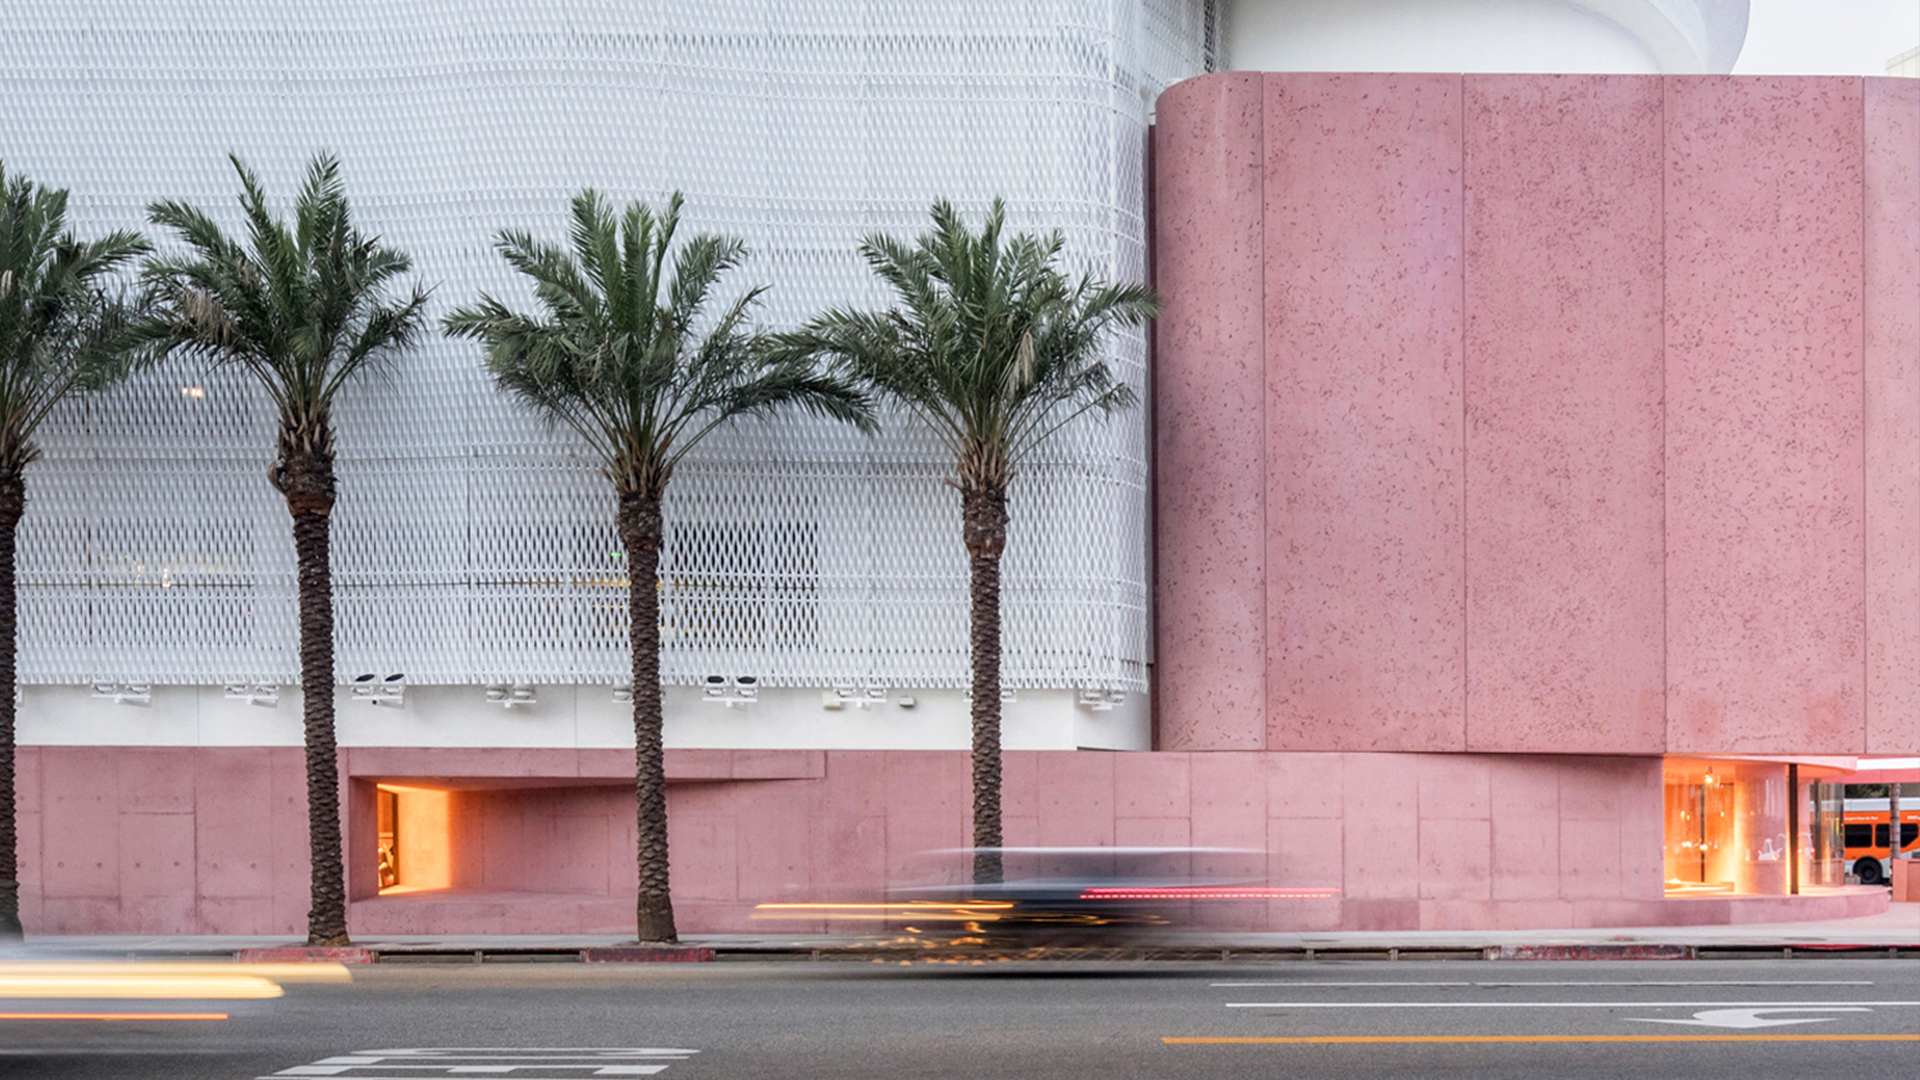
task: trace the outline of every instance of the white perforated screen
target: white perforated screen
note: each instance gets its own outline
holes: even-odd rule
[[[1143,274],[1144,139],[1153,95],[1203,67],[1209,5],[1197,0],[668,0],[576,0],[559,6],[506,0],[72,0],[18,8],[0,26],[0,158],[39,181],[71,188],[81,231],[139,222],[150,199],[186,198],[235,223],[230,149],[286,194],[315,149],[340,154],[362,225],[410,252],[442,311],[477,294],[525,295],[489,245],[504,224],[560,239],[566,196],[590,184],[623,201],[685,190],[689,225],[743,236],[756,254],[734,285],[771,284],[763,321],[788,326],[828,303],[884,303],[853,250],[865,231],[918,232],[936,194],[975,212],[1004,194],[1020,227],[1063,229],[1076,262],[1116,279]],[[413,683],[620,682],[625,669],[622,589],[606,484],[569,438],[546,429],[490,388],[472,345],[435,340],[384,381],[354,389],[338,411],[342,495],[334,533],[340,677],[401,672]],[[294,679],[292,557],[285,510],[263,477],[273,428],[266,401],[238,375],[170,368],[64,412],[45,430],[20,549],[24,681],[130,680],[197,684]],[[713,439],[674,481],[663,583],[667,679],[754,673],[771,685],[963,685],[965,564],[946,466],[926,436],[898,422],[876,441],[810,421],[742,428]],[[1141,688],[1146,657],[1144,416],[1073,428],[1017,480],[1006,598],[1006,672],[1010,685]],[[1144,390],[1144,338],[1115,341],[1112,360]]]

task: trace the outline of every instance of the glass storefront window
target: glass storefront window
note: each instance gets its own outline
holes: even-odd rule
[[[1728,894],[1783,895],[1790,890],[1786,765],[1767,762],[1684,759],[1668,759],[1665,766],[1665,882],[1669,895]]]
[[[1837,887],[1845,884],[1844,784],[1814,781],[1805,785],[1807,795],[1803,817],[1803,853],[1802,884],[1821,887]]]

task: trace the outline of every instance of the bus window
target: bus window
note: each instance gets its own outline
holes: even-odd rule
[[[1867,824],[1847,824],[1845,828],[1844,844],[1848,849],[1874,846],[1874,827]],[[1884,843],[1887,833],[1887,827],[1881,824],[1878,828],[1878,841]]]

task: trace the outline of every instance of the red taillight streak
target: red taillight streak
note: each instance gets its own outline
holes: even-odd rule
[[[1133,888],[1106,887],[1084,889],[1079,898],[1085,900],[1150,899],[1252,899],[1319,898],[1338,896],[1338,888],[1301,888],[1170,886]]]

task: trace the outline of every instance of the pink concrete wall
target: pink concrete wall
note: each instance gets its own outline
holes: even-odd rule
[[[1664,743],[1662,487],[1662,100],[1659,80],[1613,76],[1504,76],[1466,80],[1466,402],[1467,743],[1475,751],[1552,750],[1585,753],[1659,753]]]
[[[1677,752],[1845,752],[1864,748],[1864,500],[1862,310],[1862,85],[1859,79],[1698,77],[1666,80],[1667,551],[1668,748]]]
[[[1265,743],[1266,615],[1263,548],[1246,540],[1265,530],[1264,353],[1261,222],[1262,84],[1258,74],[1226,74],[1214,79],[1189,81],[1169,90],[1158,99],[1157,188],[1167,216],[1157,222],[1156,285],[1164,298],[1163,318],[1157,325],[1155,419],[1159,502],[1155,522],[1157,551],[1176,555],[1161,566],[1156,584],[1157,628],[1155,680],[1160,693],[1183,707],[1160,718],[1159,743],[1165,749],[1259,749]],[[1213,238],[1203,249],[1185,242],[1196,237]]]
[[[154,933],[250,934],[304,927],[309,901],[303,754],[294,748],[28,747],[16,751],[23,922],[35,933]]]
[[[1195,905],[1198,925],[1243,930],[1417,929],[1641,925],[1797,915],[1779,905],[1756,912],[1661,898],[1661,768],[1659,758],[1441,754],[1210,752],[1136,754],[1015,752],[1006,761],[1006,837],[1011,846],[1149,845],[1248,848],[1255,857],[1217,856],[1222,871],[1261,873],[1271,885],[1337,887],[1338,898]],[[304,930],[306,878],[301,760],[296,750],[29,748],[22,752],[23,895],[29,932],[295,934]],[[812,931],[814,924],[757,923],[753,905],[769,900],[856,900],[917,873],[916,855],[967,844],[969,770],[965,752],[830,751],[756,755],[752,770],[778,777],[674,781],[668,800],[676,912],[686,932]],[[448,890],[354,897],[348,919],[355,934],[622,933],[630,930],[634,895],[631,790],[575,774],[498,776],[466,751],[373,750],[343,756],[446,768],[409,778],[454,790],[456,885]],[[370,803],[350,812],[351,861],[371,860]],[[354,775],[349,788],[399,777]],[[719,751],[705,767],[735,771]]]
[[[1226,303],[1179,268],[1232,266],[1236,318],[1254,273],[1239,267],[1255,229],[1262,239],[1264,442],[1257,465],[1247,406],[1208,428],[1224,467],[1211,471],[1165,449],[1182,436],[1161,419],[1159,596],[1163,618],[1158,708],[1165,748],[1240,746],[1249,720],[1196,687],[1251,687],[1242,614],[1211,653],[1191,621],[1242,596],[1266,602],[1266,749],[1568,753],[1907,753],[1919,748],[1911,721],[1920,693],[1920,225],[1920,91],[1897,80],[1550,76],[1261,75],[1264,173],[1255,214],[1243,169],[1224,179],[1182,158],[1198,100],[1247,99],[1250,75],[1184,82],[1159,120],[1155,250],[1167,303],[1158,334],[1156,393],[1164,400],[1201,394],[1212,356],[1194,345]],[[1204,544],[1169,543],[1166,521],[1210,505]],[[1266,482],[1258,502],[1244,488],[1257,468]]]
[[[1266,508],[1267,746],[1318,750],[1465,750],[1462,489],[1461,83],[1457,76],[1325,76],[1265,79]]]
[[[1338,887],[1341,899],[1199,905],[1200,924],[1245,929],[1307,930],[1589,925],[1662,919],[1660,764],[1656,758],[1617,758],[1211,752],[1135,754],[1019,752],[1006,755],[1005,828],[1011,846],[1219,846],[1261,851],[1272,884]],[[917,855],[967,844],[968,770],[964,753],[832,751],[817,779],[676,783],[670,789],[671,850],[678,921],[688,933],[824,929],[812,922],[769,924],[752,919],[755,903],[778,900],[857,900],[922,871]],[[449,895],[416,894],[355,903],[351,924],[358,933],[432,932],[494,932],[522,915],[580,931],[620,932],[631,918],[631,795],[603,788],[468,792],[461,834],[467,864],[489,867],[483,883],[468,875]],[[577,873],[554,873],[553,852],[572,843]]]
[[[1920,531],[1914,524],[1920,521],[1920,82],[1904,79],[1866,79],[1864,87],[1866,155],[1864,228],[1866,412],[1866,750],[1871,753],[1910,753],[1920,741],[1914,718],[1920,715]]]

